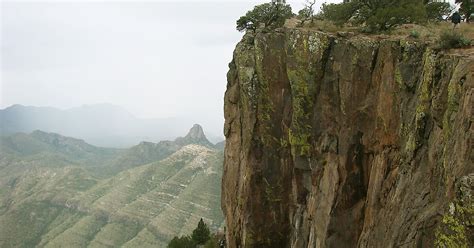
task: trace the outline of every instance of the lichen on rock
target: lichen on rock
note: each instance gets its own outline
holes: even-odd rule
[[[474,245],[473,237],[472,202],[466,181],[472,182],[473,164],[472,145],[474,134],[473,120],[474,96],[474,55],[454,53],[442,53],[431,49],[429,44],[392,37],[379,39],[362,36],[338,37],[318,31],[295,28],[282,28],[271,32],[253,34],[250,43],[248,35],[237,45],[228,75],[228,87],[225,99],[225,118],[226,142],[222,197],[222,205],[227,224],[226,235],[229,247],[434,247],[470,247]]]

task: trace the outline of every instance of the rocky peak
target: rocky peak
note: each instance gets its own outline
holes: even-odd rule
[[[181,137],[176,139],[176,143],[181,145],[194,144],[202,145],[208,147],[213,147],[213,144],[209,141],[205,135],[202,127],[198,124],[194,124],[193,126],[185,137]]]
[[[194,124],[193,126],[185,137],[186,138],[190,139],[197,140],[207,139],[205,135],[202,127],[198,124]]]

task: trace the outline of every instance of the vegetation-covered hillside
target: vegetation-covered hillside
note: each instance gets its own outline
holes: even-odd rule
[[[126,150],[102,148],[96,147],[79,140],[45,132],[37,131],[30,134],[17,134],[0,139],[0,226],[10,228],[0,228],[0,247],[108,247],[112,246],[137,247],[164,247],[175,236],[190,233],[202,217],[215,230],[221,226],[223,218],[220,209],[220,189],[222,153],[211,145],[207,146],[187,142],[185,137],[176,142],[172,141],[161,142],[157,144],[145,142]],[[207,139],[203,135],[199,143],[206,144]],[[197,125],[190,133],[201,130]]]

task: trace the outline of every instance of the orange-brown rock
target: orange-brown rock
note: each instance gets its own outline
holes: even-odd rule
[[[340,37],[316,31],[296,29],[280,29],[269,33],[247,34],[236,47],[233,60],[229,66],[227,91],[225,97],[225,164],[222,188],[222,207],[227,221],[226,238],[230,247],[474,247],[473,195],[474,191],[474,123],[474,55],[436,51],[423,42],[392,38],[377,40],[362,36]]]

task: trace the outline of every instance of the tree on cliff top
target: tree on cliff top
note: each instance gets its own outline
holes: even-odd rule
[[[293,16],[293,14],[290,5],[282,3],[265,3],[260,5],[255,6],[253,10],[249,11],[243,16],[238,19],[236,23],[238,31],[243,31],[250,30],[255,31],[257,28],[262,27],[268,29],[272,29],[282,27],[287,19]]]
[[[370,16],[368,16],[366,24],[372,30],[379,30],[383,31],[391,29],[402,24],[411,23],[422,23],[427,20],[427,16],[425,8],[421,0],[404,0],[398,1],[386,0],[386,6],[379,5],[373,11],[369,11]]]
[[[337,4],[323,4],[322,10],[320,15],[325,19],[340,25],[349,22],[356,25],[363,25],[367,31],[386,31],[403,24],[414,23],[418,24],[437,19],[441,16],[446,15],[450,8],[449,3],[434,3],[428,0],[353,0]]]
[[[304,25],[304,21],[305,22],[309,20],[312,24],[313,23],[315,14],[314,13],[314,5],[316,4],[316,0],[306,0],[305,7],[298,12],[298,19],[300,19],[301,23],[299,24]]]

